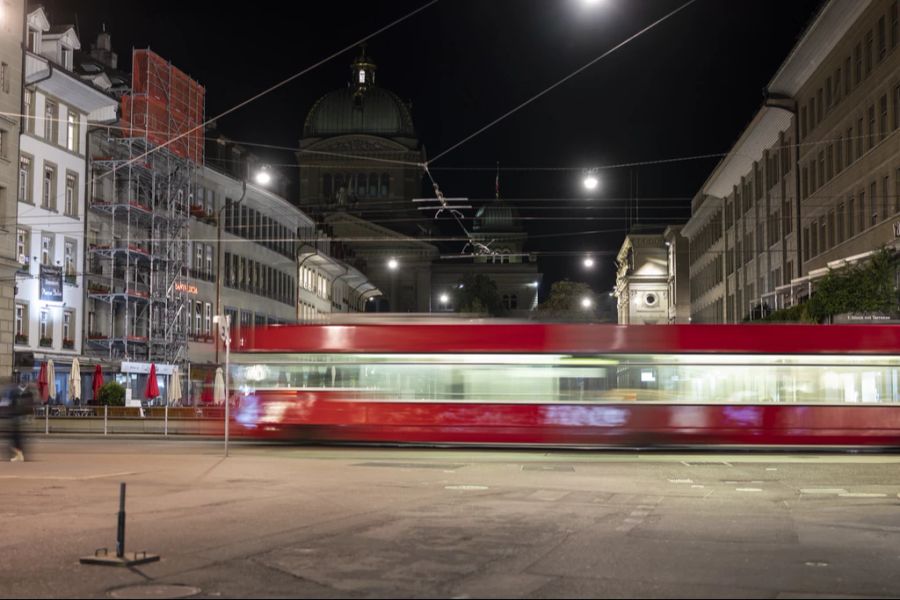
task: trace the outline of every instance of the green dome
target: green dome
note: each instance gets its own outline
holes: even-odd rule
[[[413,123],[409,108],[397,95],[383,88],[371,86],[362,93],[356,93],[349,88],[333,91],[320,98],[311,109],[304,124],[303,138],[337,136],[341,135],[364,134],[386,137],[395,137],[416,138]]]

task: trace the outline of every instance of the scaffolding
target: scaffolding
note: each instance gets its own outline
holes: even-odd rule
[[[128,360],[177,363],[187,360],[186,316],[190,310],[186,281],[189,275],[189,258],[186,254],[195,169],[203,162],[202,132],[204,96],[203,88],[150,50],[135,50],[133,56],[132,91],[121,98],[122,117],[119,129],[96,141],[92,150],[92,181],[91,214],[96,217],[93,227],[89,221],[87,260],[89,313],[86,336],[90,350],[108,360]]]

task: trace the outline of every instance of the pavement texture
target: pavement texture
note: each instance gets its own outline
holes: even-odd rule
[[[40,437],[31,438],[25,463],[0,462],[0,597],[155,597],[448,598],[843,598],[900,597],[900,456],[888,454],[645,453],[630,451],[437,449],[353,447],[312,447],[235,443],[224,459],[221,442],[207,440]],[[79,564],[79,558],[105,546],[114,552],[120,481],[127,483],[126,550],[161,554],[161,561],[129,569]]]

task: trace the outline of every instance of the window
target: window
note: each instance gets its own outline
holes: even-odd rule
[[[852,135],[853,131],[851,127],[847,129],[847,133],[845,143],[846,163],[848,166],[852,164],[854,159],[853,154],[853,143],[852,145],[853,137]]]
[[[39,314],[39,327],[40,345],[48,345],[53,342],[47,342],[47,340],[52,340],[52,330],[49,312],[48,310],[41,310]]]
[[[55,167],[50,166],[45,163],[42,187],[42,200],[41,207],[48,210],[55,210],[56,206],[55,189],[56,171]]]
[[[67,239],[64,242],[64,273],[67,279],[71,277],[73,279],[76,275],[76,250],[77,246],[75,240]]]
[[[874,42],[873,33],[870,29],[865,36],[865,66],[864,64],[865,69],[864,74],[866,77],[871,73],[873,62],[873,58]]]
[[[856,159],[859,159],[863,155],[864,151],[864,137],[863,118],[861,117],[857,119],[856,154]]]
[[[851,59],[849,56],[845,59],[844,66],[844,95],[849,96],[851,92]]]
[[[845,239],[844,221],[845,217],[845,207],[843,202],[838,204],[836,214],[836,238],[837,244],[842,243]]]
[[[893,130],[900,128],[900,85],[898,85],[894,88],[893,99],[893,107],[894,111],[893,120]]]
[[[835,174],[840,173],[843,169],[843,139],[839,137],[834,149],[835,151]]]
[[[45,105],[44,125],[44,138],[52,143],[58,143],[58,125],[57,120],[58,108],[55,102],[47,101]]]
[[[214,276],[213,267],[213,245],[206,245],[206,274],[210,276]]]
[[[872,149],[874,147],[876,138],[876,127],[875,106],[871,105],[868,109],[868,143],[867,145],[868,149]]]
[[[876,181],[871,181],[869,189],[870,193],[869,194],[871,206],[871,218],[870,225],[875,226],[878,221],[878,211],[877,190]]]
[[[890,214],[889,195],[889,179],[887,175],[882,178],[882,218],[887,219]]]
[[[212,333],[212,307],[211,303],[206,302],[204,306],[204,331],[205,335],[210,336]]]
[[[60,51],[60,63],[64,68],[68,70],[72,70],[72,59],[73,53],[72,49],[65,46],[61,44]]]
[[[333,182],[331,174],[324,174],[322,180],[322,191],[323,197],[330,199],[333,195]]]
[[[848,239],[855,235],[855,216],[856,212],[855,205],[855,199],[852,195],[848,198],[847,211],[847,235]]]
[[[9,67],[8,63],[4,62],[0,62],[0,87],[4,93],[10,93],[10,76]]]
[[[74,315],[74,311],[66,310],[63,314],[63,340],[64,348],[69,342],[74,347],[74,330],[73,326],[75,321]]]
[[[197,336],[201,335],[202,331],[202,316],[203,304],[198,300],[195,304],[194,334]]]
[[[858,215],[859,227],[859,232],[862,233],[866,228],[866,209],[865,192],[860,190],[859,197]]]
[[[203,244],[197,244],[195,250],[195,262],[194,267],[197,273],[201,272],[203,267],[204,249]]]
[[[30,263],[30,230],[22,227],[17,227],[16,249],[17,259],[20,264],[27,267]]]
[[[389,195],[389,175],[385,173],[381,174],[380,194],[383,198]],[[900,90],[900,87],[897,88]],[[897,92],[900,94],[900,91]]]
[[[887,51],[886,28],[886,24],[885,17],[882,15],[879,19],[877,24],[878,58],[879,61],[883,59]]]
[[[68,172],[66,175],[65,200],[65,214],[68,216],[77,217],[78,215],[77,177],[74,173]]]
[[[54,255],[54,238],[53,234],[43,234],[41,240],[41,265],[53,265]]]
[[[18,199],[23,202],[34,203],[31,196],[32,182],[31,184],[32,166],[32,161],[30,157],[23,155],[20,158],[18,187]]]
[[[77,114],[72,114],[71,109],[67,117],[67,149],[72,152],[76,153],[80,153],[79,146],[79,120]]]
[[[15,329],[16,343],[27,343],[28,319],[28,308],[26,304],[16,303],[15,308]]]
[[[857,43],[854,50],[854,58],[855,66],[854,81],[855,85],[859,85],[861,81],[862,77],[862,47],[860,43]]]
[[[880,99],[880,105],[879,140],[884,140],[888,131],[888,102],[887,95],[882,95]]]
[[[900,23],[898,23],[898,4],[897,0],[894,0],[890,6],[890,18],[891,22],[890,27],[890,31],[891,49],[896,48],[898,41],[898,34],[900,34]]]
[[[36,29],[29,28],[28,43],[28,50],[34,53],[40,53],[41,47],[41,31]]]
[[[34,132],[34,91],[25,89],[23,95],[25,122],[25,132],[33,134]]]

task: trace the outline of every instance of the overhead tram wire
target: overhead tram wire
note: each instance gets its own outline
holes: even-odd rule
[[[626,39],[602,54],[525,101],[440,153],[427,162],[430,164],[437,161],[446,155],[520,110],[582,72],[629,43],[694,3],[697,0],[688,0],[687,2]]]
[[[280,88],[294,80],[386,31],[437,3],[440,0],[430,0],[425,4],[388,24],[348,45],[289,77],[273,85],[259,93],[211,118],[191,129],[127,161],[122,165],[115,167],[110,171],[98,177],[102,177],[114,172],[119,169],[141,160],[154,153],[193,133],[198,130],[203,130],[207,125],[232,113]]]

